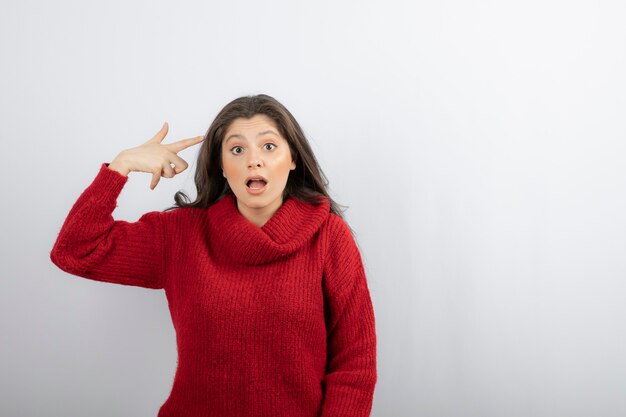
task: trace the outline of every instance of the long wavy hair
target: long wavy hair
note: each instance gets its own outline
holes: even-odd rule
[[[198,196],[193,202],[181,189],[174,195],[175,205],[164,211],[185,207],[206,208],[228,194],[234,194],[222,174],[221,152],[224,136],[233,121],[238,118],[251,118],[259,113],[272,119],[282,135],[288,143],[292,157],[296,164],[295,170],[291,170],[283,193],[283,201],[290,197],[297,198],[306,202],[316,204],[325,197],[330,202],[330,211],[343,218],[341,207],[329,196],[327,179],[319,165],[309,143],[296,119],[282,104],[272,97],[264,94],[239,97],[227,104],[218,114],[208,129],[199,151],[195,176],[195,184]]]

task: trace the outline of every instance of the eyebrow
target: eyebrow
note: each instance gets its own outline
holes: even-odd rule
[[[231,138],[236,138],[245,139],[245,136],[244,136],[240,134],[231,134],[225,141],[224,143],[228,142]],[[278,134],[272,130],[269,130],[261,132],[256,136],[262,136],[268,134],[273,134],[277,136],[278,136]]]

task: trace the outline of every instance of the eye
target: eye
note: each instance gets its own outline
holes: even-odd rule
[[[269,149],[265,148],[268,150],[272,150],[278,146],[272,143],[267,143],[263,146],[267,147],[269,145],[274,147]]]
[[[236,146],[230,149],[231,153],[235,154],[239,154],[242,152],[236,152],[233,150],[240,149],[244,149],[240,146]]]

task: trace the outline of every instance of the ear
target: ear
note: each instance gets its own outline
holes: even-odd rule
[[[294,160],[292,158],[291,166],[290,170],[295,170],[296,166],[296,164]]]

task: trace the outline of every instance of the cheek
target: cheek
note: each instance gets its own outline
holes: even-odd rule
[[[277,158],[277,163],[282,167],[286,166],[290,166],[292,158],[291,159],[291,154],[287,152],[288,153],[281,154],[279,158]]]
[[[233,171],[237,169],[237,165],[233,159],[228,157],[229,156],[224,156],[221,161],[223,170],[228,172],[229,171]]]
[[[231,181],[236,180],[237,176],[238,178],[239,173],[237,169],[232,162],[233,161],[229,161],[227,158],[222,161],[222,166],[221,170],[223,171],[223,175],[225,176],[227,180]]]

